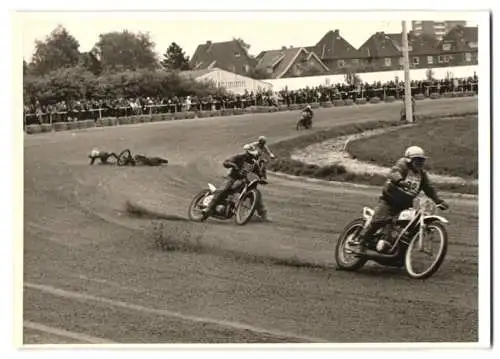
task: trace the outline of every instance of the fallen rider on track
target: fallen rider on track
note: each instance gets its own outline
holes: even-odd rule
[[[164,164],[168,164],[168,160],[160,157],[150,157],[139,154],[132,156],[132,155],[129,149],[124,149],[118,156],[113,152],[104,151],[100,151],[97,149],[93,149],[90,153],[88,157],[90,158],[90,165],[93,165],[96,160],[100,159],[100,163],[104,165],[109,164],[115,164],[119,166],[134,166],[138,165],[151,166],[160,166]],[[110,158],[114,158],[116,160],[112,162],[107,162]]]

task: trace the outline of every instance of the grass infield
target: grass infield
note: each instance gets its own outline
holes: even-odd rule
[[[477,116],[471,116],[458,117],[448,120],[442,120],[424,121],[411,128],[403,128],[391,133],[386,133],[371,137],[355,140],[349,143],[347,151],[354,157],[359,160],[373,163],[387,167],[391,166],[397,159],[403,155],[405,149],[412,145],[418,145],[424,149],[428,157],[426,168],[433,173],[461,177],[467,179],[478,179],[478,129]]]

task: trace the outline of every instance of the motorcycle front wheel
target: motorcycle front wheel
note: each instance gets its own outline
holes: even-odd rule
[[[198,222],[202,220],[203,216],[200,206],[201,202],[206,198],[206,196],[211,192],[207,189],[200,192],[195,196],[194,197],[191,202],[188,211],[189,220]]]
[[[238,203],[235,209],[235,223],[238,225],[243,225],[247,223],[253,215],[256,209],[259,194],[258,191],[253,190],[244,194],[240,201]]]
[[[296,130],[299,131],[301,129],[306,129],[306,127],[303,120],[302,119],[298,121],[296,126]]]
[[[448,236],[446,228],[441,222],[436,221],[427,224],[422,243],[419,240],[419,232],[412,239],[407,249],[405,256],[405,268],[407,273],[411,278],[418,279],[425,279],[430,277],[439,269],[443,262],[447,252],[448,242]],[[439,245],[439,246],[436,252],[436,258],[432,260],[430,265],[426,266],[420,266],[413,262],[417,254],[423,254],[428,257],[428,256],[432,255],[433,250],[431,245],[435,243]],[[437,241],[426,240],[426,236],[431,233],[437,235]],[[421,270],[420,267],[424,267]]]
[[[129,162],[131,158],[131,154],[130,150],[126,149],[127,150],[123,150],[118,156],[117,166],[123,166],[127,164]]]
[[[367,260],[360,256],[352,253],[352,249],[349,248],[350,244],[356,237],[364,226],[364,220],[360,218],[353,221],[346,226],[343,231],[339,236],[335,250],[335,258],[338,269],[350,271],[354,271],[358,270],[363,267]]]

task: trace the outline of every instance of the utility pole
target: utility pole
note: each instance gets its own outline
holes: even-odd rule
[[[410,79],[409,56],[408,41],[407,26],[406,21],[402,21],[402,33],[403,55],[404,70],[405,92],[405,99],[406,121],[412,124],[413,120],[412,111],[411,90]]]

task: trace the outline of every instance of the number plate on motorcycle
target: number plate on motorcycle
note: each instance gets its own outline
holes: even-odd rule
[[[415,211],[413,210],[405,210],[401,212],[398,219],[402,221],[408,221],[412,219],[414,215]]]
[[[212,200],[213,199],[213,195],[212,195],[205,197],[205,199],[203,201],[203,205],[208,206]]]

